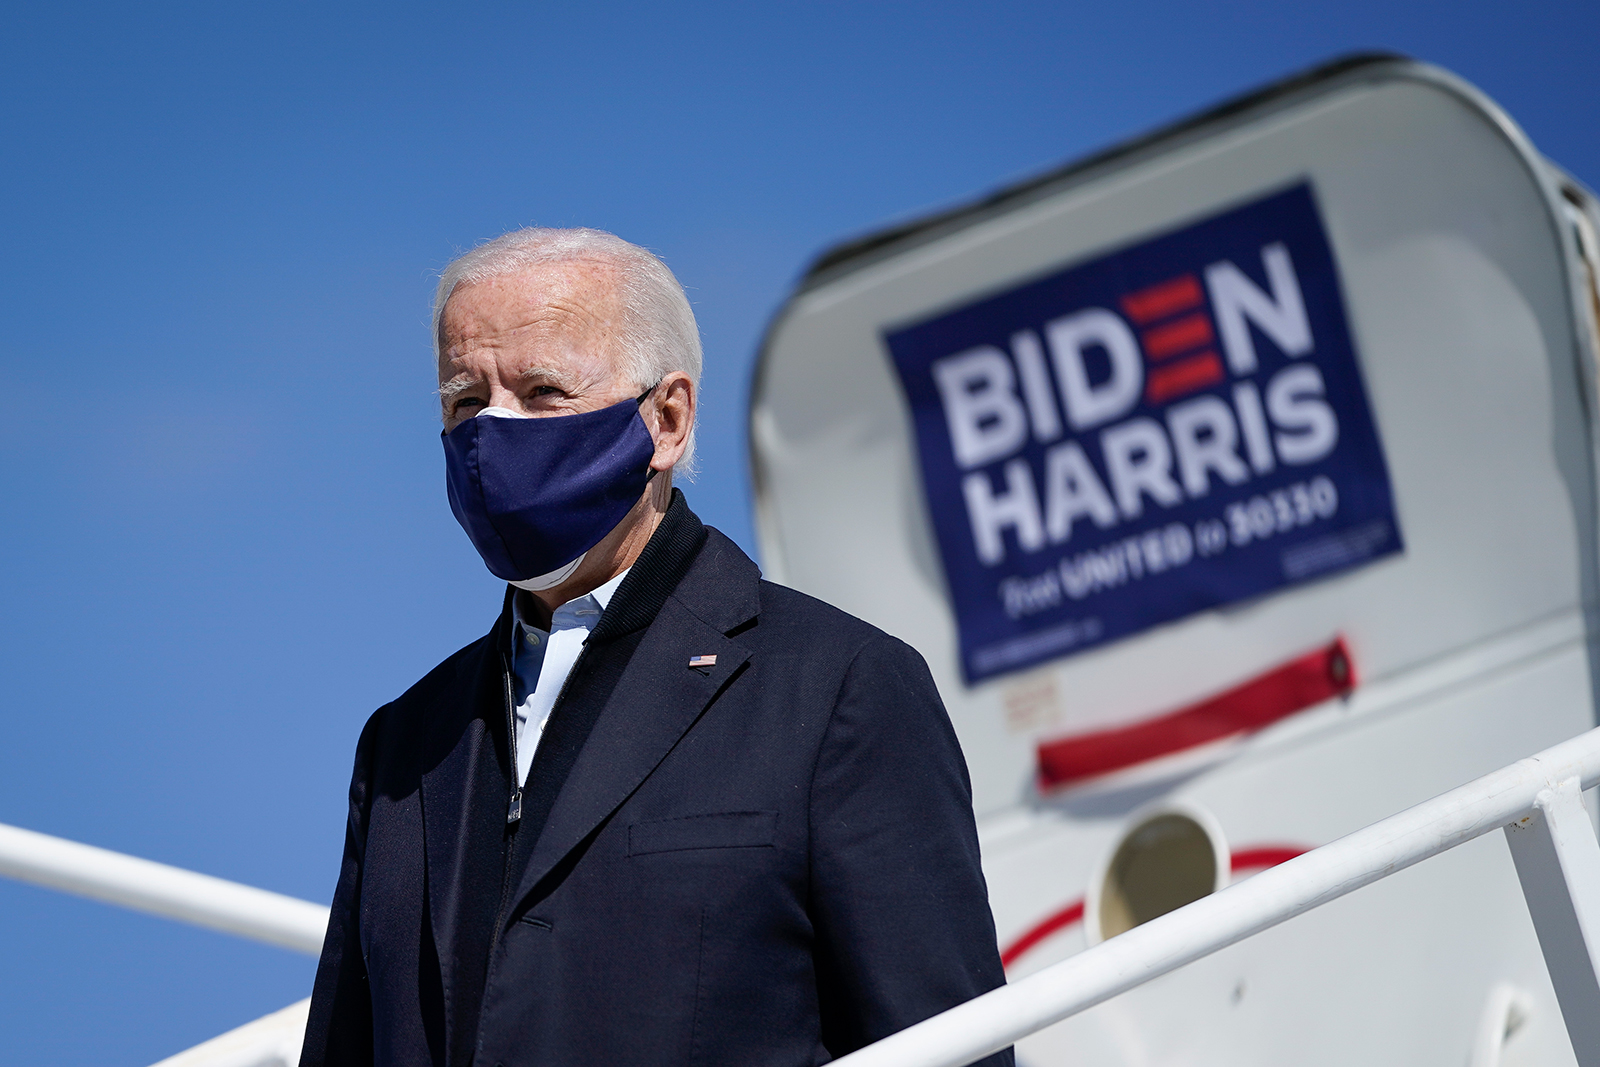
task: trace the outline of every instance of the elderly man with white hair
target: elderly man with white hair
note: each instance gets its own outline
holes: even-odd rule
[[[493,627],[370,718],[357,746],[343,862],[313,997],[301,1067],[379,1064],[460,1066],[822,1063],[1002,984],[962,755],[923,660],[907,645],[825,604],[764,580],[734,543],[695,517],[671,476],[692,464],[701,350],[693,314],[673,274],[651,253],[598,230],[518,230],[453,262],[439,284],[434,319],[450,508],[507,593]]]

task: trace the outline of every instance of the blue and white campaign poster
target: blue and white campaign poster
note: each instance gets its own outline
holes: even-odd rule
[[[885,334],[913,414],[925,493],[942,554],[968,683],[1115,640],[1194,613],[1351,568],[1402,550],[1386,466],[1346,321],[1335,266],[1310,186],[1305,184]]]

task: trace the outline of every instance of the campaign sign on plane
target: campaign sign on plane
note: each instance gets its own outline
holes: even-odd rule
[[[1337,572],[1403,550],[1386,469],[1346,322],[1335,267],[1309,185],[1303,185],[889,333],[885,337],[912,409],[926,493],[959,628],[963,667],[969,683],[1096,646],[1202,610]]]

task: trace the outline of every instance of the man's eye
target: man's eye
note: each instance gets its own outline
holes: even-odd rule
[[[465,397],[454,402],[451,408],[452,414],[458,415],[463,413],[466,408],[470,405],[482,407],[484,403],[482,399],[474,397]]]
[[[535,387],[530,395],[537,397],[559,394],[560,390],[553,386],[544,385]]]

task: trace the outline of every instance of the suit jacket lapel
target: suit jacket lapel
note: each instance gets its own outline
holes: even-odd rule
[[[504,872],[505,812],[509,790],[508,758],[498,718],[504,716],[503,673],[499,645],[505,617],[485,642],[479,660],[461,670],[461,687],[428,723],[420,781],[422,800],[428,909],[444,995],[447,1046],[454,1054],[458,1043],[474,1033]],[[451,1062],[463,1062],[458,1055],[451,1055]]]
[[[647,778],[750,657],[749,651],[685,608],[677,599],[668,599],[643,637],[591,731],[553,808],[518,886],[515,899],[521,903],[557,864],[595,829]],[[690,659],[699,656],[716,656],[715,665],[699,669],[688,667]]]

